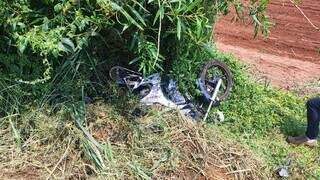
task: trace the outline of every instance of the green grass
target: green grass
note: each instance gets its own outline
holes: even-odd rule
[[[257,156],[262,157],[269,166],[269,170],[274,172],[277,168],[291,160],[291,178],[320,178],[319,157],[319,148],[311,149],[307,147],[295,147],[287,144],[285,138],[290,135],[300,135],[304,133],[306,125],[306,113],[305,102],[308,97],[299,97],[292,93],[283,91],[261,84],[257,84],[248,75],[244,66],[239,63],[235,58],[230,55],[217,54],[216,56],[222,59],[230,65],[234,75],[235,83],[232,95],[219,109],[225,112],[226,122],[218,128],[223,129],[224,135],[239,142],[244,145],[249,147]]]

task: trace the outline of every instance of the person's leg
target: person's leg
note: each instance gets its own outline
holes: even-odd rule
[[[320,98],[315,98],[308,100],[308,102],[306,103],[307,109],[307,123],[308,121],[306,135],[309,139],[317,139],[319,132],[320,110]]]
[[[299,145],[303,144],[309,146],[316,146],[317,144],[317,137],[319,133],[320,110],[320,98],[315,98],[308,100],[308,102],[306,103],[307,109],[307,122],[308,122],[307,126],[307,130],[305,135],[292,137],[293,136],[289,136],[287,139],[287,142],[293,144]]]

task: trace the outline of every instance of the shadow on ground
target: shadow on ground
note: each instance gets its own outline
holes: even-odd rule
[[[291,118],[289,117],[285,119],[280,126],[281,133],[282,133],[286,136],[295,136],[304,134],[306,129],[306,124],[307,122],[303,120],[299,120],[295,118]]]

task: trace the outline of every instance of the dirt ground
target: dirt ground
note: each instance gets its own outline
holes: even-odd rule
[[[220,19],[215,28],[215,36],[218,48],[223,51],[232,53],[251,66],[251,70],[256,75],[269,81],[275,86],[286,89],[293,89],[298,87],[302,87],[309,83],[318,81],[320,77],[320,30],[315,29],[295,6],[288,0],[272,0],[268,8],[268,14],[274,26],[271,29],[270,37],[264,39],[262,35],[256,38],[253,37],[254,33],[253,25],[247,21],[244,23],[232,21],[236,15],[232,14]],[[315,26],[320,27],[320,2],[312,0],[304,0],[298,5],[305,14]]]

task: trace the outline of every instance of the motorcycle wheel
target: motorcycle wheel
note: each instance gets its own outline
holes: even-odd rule
[[[202,93],[206,100],[209,102],[211,101],[211,97],[219,79],[223,80],[222,81],[217,97],[218,101],[222,101],[226,99],[230,94],[231,89],[233,85],[232,74],[230,70],[226,64],[220,61],[215,60],[211,60],[205,64],[200,74],[200,81],[199,85]]]

